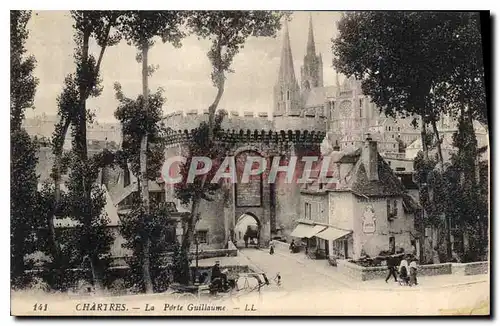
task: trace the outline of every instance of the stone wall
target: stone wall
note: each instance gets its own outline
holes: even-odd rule
[[[489,268],[489,263],[485,261],[485,262],[462,263],[453,263],[451,267],[453,275],[471,275],[484,274],[488,274]]]
[[[426,276],[447,275],[451,274],[458,275],[467,275],[488,274],[488,262],[473,262],[475,263],[459,264],[445,263],[441,264],[423,265],[419,265],[417,269],[418,276]],[[338,263],[337,270],[341,273],[357,281],[365,281],[377,279],[383,279],[387,276],[388,270],[386,266],[368,267],[363,267],[345,260],[340,260],[336,262]]]

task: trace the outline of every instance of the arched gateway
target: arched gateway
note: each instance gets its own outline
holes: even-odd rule
[[[234,240],[238,219],[244,214],[253,216],[258,221],[260,245],[266,246],[274,235],[284,234],[293,229],[294,221],[298,216],[300,197],[300,185],[269,182],[268,173],[274,158],[280,158],[280,165],[286,165],[291,156],[296,156],[299,162],[302,156],[320,155],[320,145],[325,136],[324,132],[312,132],[297,130],[282,130],[278,131],[268,130],[225,130],[216,135],[216,141],[225,142],[229,146],[227,156],[235,157],[237,173],[236,183],[225,182],[223,187],[214,194],[212,201],[201,201],[200,206],[200,216],[206,225],[204,231],[210,241],[207,245],[214,248],[223,248],[228,246],[229,240]],[[186,147],[192,136],[192,132],[186,131],[171,131],[167,137],[167,156],[181,156],[187,153]],[[251,176],[247,182],[240,182],[247,158],[254,156],[264,159],[267,168],[262,174]],[[172,184],[170,193],[174,193]]]

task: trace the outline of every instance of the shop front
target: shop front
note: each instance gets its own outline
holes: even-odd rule
[[[311,223],[303,222],[299,222],[299,223],[289,236],[300,239],[300,246],[304,248],[305,253],[308,254],[316,251],[317,247],[317,242],[314,236],[325,229],[327,226],[318,225]]]
[[[317,224],[313,222],[306,221],[304,222],[300,222],[290,235],[293,237],[301,239],[301,246],[303,247],[306,254],[317,259],[328,259],[329,257],[342,258],[346,258],[351,256],[352,248],[352,231],[339,229],[332,226]]]
[[[323,244],[322,249],[321,249],[324,253],[325,258],[331,257],[344,259],[349,257],[349,238],[353,231],[347,230],[343,230],[333,227],[329,226],[314,236],[317,238],[319,243]]]

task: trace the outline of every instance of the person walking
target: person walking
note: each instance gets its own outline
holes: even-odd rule
[[[271,256],[272,255],[274,254],[274,242],[272,241],[271,240],[269,252]]]
[[[394,277],[394,281],[397,282],[397,276],[396,272],[397,266],[397,258],[392,255],[388,257],[387,261],[387,265],[389,273],[388,274],[385,280],[386,284],[392,275]]]
[[[294,253],[295,249],[295,243],[293,239],[292,238],[292,242],[290,244],[289,249],[291,253]]]
[[[417,262],[416,258],[413,258],[409,266],[410,270],[410,280],[409,284],[410,286],[414,285],[418,285],[417,276]]]

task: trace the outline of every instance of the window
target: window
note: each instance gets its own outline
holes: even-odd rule
[[[309,203],[305,203],[305,219],[310,220],[311,218],[311,204]]]
[[[287,90],[287,100],[290,100],[290,92],[291,91]]]
[[[395,200],[387,199],[387,217],[389,221],[390,221],[397,217],[398,213],[397,206],[397,200]]]
[[[196,236],[199,244],[208,244],[208,230],[199,230],[196,232]]]
[[[283,101],[284,99],[284,94],[282,89],[280,92],[280,100]]]
[[[153,202],[160,203],[166,202],[165,201],[165,192],[163,191],[156,191],[154,192],[150,192],[150,196]]]

